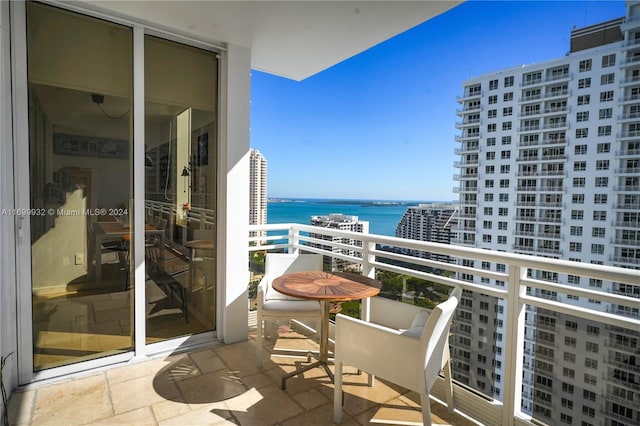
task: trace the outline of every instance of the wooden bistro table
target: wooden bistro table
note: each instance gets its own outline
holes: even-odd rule
[[[334,377],[328,366],[328,358],[329,316],[331,302],[335,302],[355,300],[376,296],[380,291],[381,283],[377,280],[360,275],[351,273],[312,271],[285,274],[273,280],[272,287],[277,291],[286,295],[303,299],[320,301],[322,311],[320,335],[320,347],[318,361],[283,376],[281,384],[282,389],[286,389],[286,380],[313,368],[322,366],[332,381]]]

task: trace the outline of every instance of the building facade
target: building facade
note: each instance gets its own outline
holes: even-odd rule
[[[267,159],[257,150],[251,148],[250,155],[250,177],[249,200],[249,225],[262,225],[267,223]],[[250,237],[263,236],[265,232],[261,232],[261,235],[256,235],[256,232],[251,232]]]
[[[423,204],[408,207],[406,211],[396,227],[395,237],[450,244],[451,240],[452,230],[457,226],[457,219],[458,207],[451,204]],[[442,255],[435,255],[431,253],[419,251],[412,251],[411,255],[420,257],[448,262],[450,257]]]
[[[540,63],[501,70],[465,81],[463,95],[459,97],[457,149],[458,185],[460,212],[455,241],[459,245],[635,269],[640,269],[640,2],[628,2],[626,17],[571,31],[570,52],[565,56]],[[609,327],[531,306],[527,309],[522,404],[523,411],[548,424],[627,425],[640,424],[640,333],[636,330]],[[452,340],[455,363],[454,378],[484,393],[500,400],[503,354],[501,338],[505,328],[503,306],[492,297],[465,292],[457,318],[456,338]],[[577,277],[536,270],[533,278],[554,284],[534,295],[555,301],[638,318],[640,313],[594,297],[566,296],[560,286],[572,286],[640,297],[640,287],[595,280],[584,282]],[[491,272],[505,272],[505,265],[484,262],[480,265],[462,261],[464,265],[487,273],[462,274],[467,281],[494,287],[505,287],[505,282],[490,278]]]
[[[359,221],[358,216],[346,215],[339,213],[332,213],[334,214],[319,216],[312,216],[310,219],[310,225],[331,229],[340,230],[363,233],[369,233],[369,221]],[[310,233],[311,237],[349,245],[354,245],[358,247],[362,247],[362,242],[349,238],[338,235],[320,234]],[[320,247],[324,250],[329,250],[335,253],[350,256],[361,256],[356,251],[328,245],[318,244],[314,246]],[[332,259],[331,270],[340,271],[347,269],[352,263],[347,260],[334,257]]]

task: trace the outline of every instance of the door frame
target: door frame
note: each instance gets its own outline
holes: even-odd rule
[[[222,299],[219,295],[224,294],[217,279],[216,316],[216,330],[181,337],[146,345],[145,285],[134,286],[133,322],[133,350],[123,353],[34,372],[33,367],[33,329],[30,224],[27,216],[15,216],[16,231],[15,248],[18,383],[23,384],[145,358],[149,356],[209,343],[217,339],[222,317]],[[145,130],[144,41],[145,35],[157,36],[186,45],[217,53],[219,68],[223,68],[221,62],[225,57],[223,48],[136,23],[78,6],[45,1],[44,3],[62,9],[132,28],[133,97],[133,187],[132,192],[134,229],[133,266],[134,282],[145,283],[144,233],[145,155]],[[9,2],[11,56],[7,58],[11,67],[11,98],[13,135],[12,139],[14,170],[13,191],[16,209],[30,209],[29,141],[26,18],[26,2]],[[221,95],[218,91],[216,119],[221,122]],[[221,163],[219,155],[217,163],[218,189],[220,184]],[[217,139],[217,150],[221,149],[219,125]],[[218,72],[217,85],[221,87],[221,76]],[[220,200],[218,196],[216,210],[220,210]]]

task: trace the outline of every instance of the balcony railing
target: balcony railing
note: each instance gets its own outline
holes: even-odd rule
[[[375,277],[384,272],[427,281],[433,285],[460,286],[464,289],[463,299],[468,298],[482,309],[483,300],[496,300],[495,308],[501,325],[494,330],[494,343],[478,340],[477,344],[493,348],[494,362],[499,361],[501,400],[495,400],[493,391],[472,389],[475,382],[468,380],[469,372],[453,373],[467,384],[456,382],[454,393],[455,405],[466,414],[485,424],[532,424],[531,420],[540,416],[534,408],[532,413],[523,413],[521,407],[522,395],[532,391],[531,386],[548,388],[550,392],[557,391],[561,380],[551,374],[524,368],[525,332],[530,325],[525,323],[525,312],[533,310],[550,317],[564,316],[601,324],[601,330],[625,329],[633,333],[640,329],[640,315],[618,314],[623,310],[630,312],[640,312],[640,299],[605,291],[604,288],[584,287],[537,279],[531,277],[572,275],[587,283],[591,279],[614,283],[638,285],[638,270],[481,249],[470,247],[420,241],[315,227],[301,224],[290,223],[248,227],[250,232],[266,231],[268,244],[258,245],[266,237],[249,237],[249,251],[307,252],[321,254],[330,259],[341,260],[367,276]],[[454,332],[450,342],[454,361],[468,358],[464,348],[470,340],[468,334]],[[453,331],[457,323],[488,326],[496,321],[480,315],[479,322],[468,320],[472,317],[456,315]],[[409,256],[413,252],[423,252],[449,257],[454,263]],[[435,397],[444,397],[443,383],[439,381],[434,388]],[[501,266],[500,272],[479,267],[482,262]],[[543,334],[550,331],[540,328],[534,335],[540,335],[540,339],[554,338]],[[606,334],[595,338],[604,347]],[[363,311],[368,311],[371,302],[363,301]],[[353,245],[344,248],[344,239],[354,241]],[[309,235],[328,235],[328,240]],[[599,301],[586,304],[578,299]],[[468,308],[461,306],[462,312],[469,312]],[[475,365],[471,365],[471,372],[475,371]]]

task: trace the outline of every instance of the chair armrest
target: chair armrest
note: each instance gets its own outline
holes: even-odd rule
[[[271,278],[266,275],[265,275],[260,282],[257,287],[257,299],[258,305],[261,309],[262,304],[266,301],[266,296],[268,283]]]
[[[398,383],[412,390],[420,390],[425,377],[416,372],[424,370],[424,351],[421,351],[421,338],[404,335],[402,331],[338,314],[336,318],[335,360],[337,365],[342,364],[352,366],[379,377]]]
[[[404,335],[403,331],[390,328],[377,324],[346,316],[339,313],[336,317],[335,340],[336,358],[341,358],[343,362],[348,364],[347,359],[352,359],[351,354],[360,354],[355,357],[354,361],[358,360],[361,356],[369,354],[380,359],[387,358],[397,361],[398,353],[408,354],[415,353],[420,345],[420,338]]]
[[[391,338],[394,339],[406,340],[408,344],[418,344],[420,339],[404,335],[405,331],[387,327],[386,326],[366,321],[341,314],[336,314],[336,340],[338,337],[338,333],[344,335],[347,333],[356,333],[360,332],[368,334],[374,337],[385,339]]]

